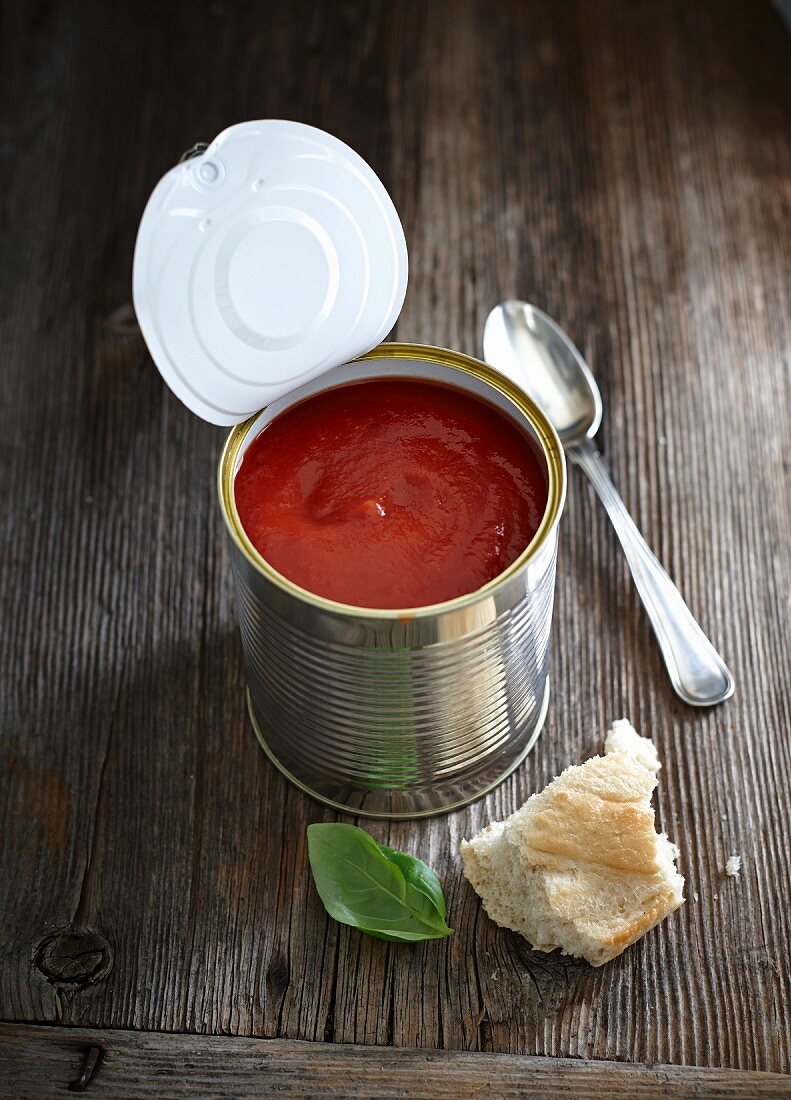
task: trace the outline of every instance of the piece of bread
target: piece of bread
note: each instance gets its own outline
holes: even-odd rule
[[[665,836],[656,833],[650,800],[657,783],[656,772],[660,766],[652,741],[641,736],[623,719],[608,732],[604,757],[594,757],[581,765],[570,767],[505,821],[492,823],[471,841],[462,841],[461,852],[465,875],[481,898],[488,915],[498,924],[523,934],[536,950],[551,951],[559,947],[563,953],[582,957],[596,967],[614,958],[682,904],[684,881],[675,868],[677,850]]]

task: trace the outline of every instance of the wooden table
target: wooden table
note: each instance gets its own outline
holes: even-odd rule
[[[15,1097],[58,1095],[87,1068],[90,1096],[285,1095],[788,1096],[791,919],[789,775],[789,219],[791,47],[773,10],[759,2],[378,2],[241,4],[222,2],[10,5],[2,38],[2,266],[2,697],[0,1093]],[[548,726],[528,763],[482,803],[434,822],[370,825],[375,837],[423,856],[444,879],[454,937],[408,948],[371,940],[326,918],[306,865],[305,825],[334,816],[287,785],[261,753],[245,715],[240,648],[213,474],[224,432],[197,421],[165,389],[147,354],[130,305],[130,267],[137,223],[151,188],[187,147],[239,119],[292,116],[332,130],[362,153],[386,181],[404,221],[411,259],[410,290],[395,336],[478,353],[485,314],[503,296],[524,296],[560,320],[588,357],[604,393],[603,452],[634,516],[736,673],[736,698],[711,712],[691,710],[674,697],[612,532],[588,485],[572,470],[560,543]],[[459,840],[513,809],[563,768],[600,750],[608,722],[625,714],[657,740],[664,762],[657,803],[658,823],[680,844],[688,899],[682,910],[606,968],[539,952],[489,921],[460,873]],[[725,877],[725,860],[738,852],[742,875]]]

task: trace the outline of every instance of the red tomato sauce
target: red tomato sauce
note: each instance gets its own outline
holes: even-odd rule
[[[534,536],[547,506],[548,492],[543,461],[525,433],[489,403],[454,387],[411,379],[377,379],[344,385],[312,396],[275,418],[249,446],[235,479],[235,500],[240,520],[253,545],[277,571],[309,591],[347,604],[382,609],[409,608],[441,602],[476,590],[510,566]]]

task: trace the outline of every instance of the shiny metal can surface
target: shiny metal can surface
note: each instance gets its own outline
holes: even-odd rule
[[[303,791],[339,810],[366,817],[410,818],[448,812],[480,797],[510,774],[532,748],[544,723],[548,702],[547,661],[553,601],[558,524],[565,496],[565,465],[560,442],[543,413],[516,385],[488,365],[455,352],[419,345],[389,343],[323,375],[277,401],[230,433],[219,464],[219,496],[228,532],[252,723],[263,748],[278,768]],[[241,525],[234,501],[234,478],[246,450],[265,425],[290,406],[328,387],[373,377],[412,377],[444,382],[481,396],[522,427],[543,457],[548,486],[548,504],[538,532],[519,558],[502,574],[473,593],[433,606],[390,611],[353,607],[315,596],[276,572],[254,548]]]

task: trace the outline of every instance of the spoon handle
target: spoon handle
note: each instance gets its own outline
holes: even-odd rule
[[[708,706],[724,701],[734,692],[734,681],[731,673],[693,616],[673,582],[644,540],[610,478],[598,450],[589,439],[581,444],[568,447],[568,457],[585,471],[604,505],[615,529],[624,551],[635,583],[651,622],[674,688],[680,697],[693,706]]]

